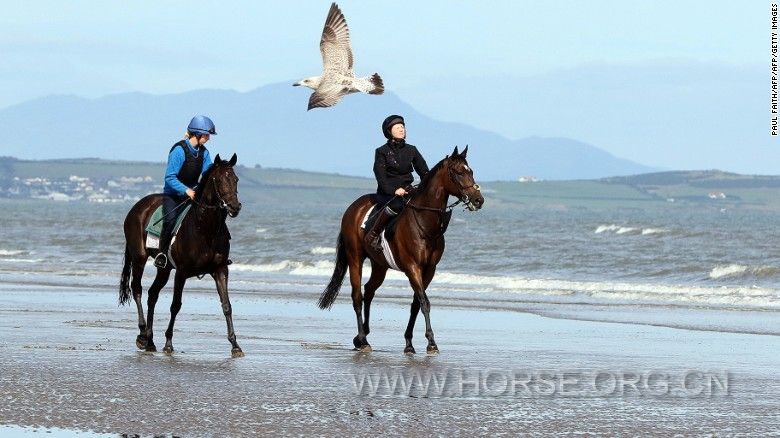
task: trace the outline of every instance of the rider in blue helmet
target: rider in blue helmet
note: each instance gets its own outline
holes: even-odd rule
[[[195,188],[201,175],[206,172],[213,162],[205,145],[209,140],[211,135],[216,135],[215,125],[207,116],[197,115],[190,120],[184,139],[173,145],[169,152],[167,166],[164,179],[163,202],[163,225],[160,237],[159,252],[154,261],[154,265],[159,268],[166,268],[168,264],[168,255],[171,238],[177,215],[174,211],[187,199],[195,200]]]

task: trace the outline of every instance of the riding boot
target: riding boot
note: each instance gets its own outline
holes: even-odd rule
[[[167,233],[162,232],[160,237],[159,244],[159,248],[160,252],[157,255],[154,260],[154,266],[162,269],[167,267],[168,261],[167,254],[170,243],[170,232],[164,239],[163,235]]]
[[[382,248],[380,240],[380,234],[391,218],[392,218],[398,214],[388,207],[384,207],[375,220],[372,227],[364,236],[364,244],[370,247],[375,251],[380,253],[382,252]]]
[[[171,212],[175,209],[175,200],[167,200],[163,201],[174,205],[172,206],[164,204],[163,214],[164,213],[162,228],[159,241],[159,247],[160,253],[155,257],[154,266],[158,268],[166,268],[168,265],[168,252],[176,219],[176,215]]]

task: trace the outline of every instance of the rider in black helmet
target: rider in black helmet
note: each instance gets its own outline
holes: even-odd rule
[[[414,179],[412,173],[413,169],[422,178],[428,173],[429,169],[424,159],[415,146],[405,142],[406,132],[404,118],[398,115],[389,115],[382,124],[382,131],[388,142],[376,149],[373,169],[378,184],[376,196],[378,201],[378,205],[385,205],[370,230],[366,232],[364,239],[366,244],[371,246],[376,252],[382,252],[379,240],[379,235],[390,219],[398,214],[404,206],[403,197],[409,193]]]

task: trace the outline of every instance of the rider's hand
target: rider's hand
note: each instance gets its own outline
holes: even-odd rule
[[[400,187],[401,188],[397,188],[394,193],[398,196],[404,196],[408,193],[407,192],[404,188]]]
[[[195,191],[189,188],[186,189],[186,194],[190,199],[194,201],[195,199]]]

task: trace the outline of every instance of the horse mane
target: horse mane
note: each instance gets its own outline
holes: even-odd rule
[[[436,165],[432,167],[426,175],[422,178],[420,183],[417,188],[419,192],[423,192],[427,187],[430,183],[434,176],[443,166],[445,161],[452,159],[460,158],[453,155],[453,156],[448,155],[437,163]]]
[[[421,180],[417,188],[419,192],[423,192],[425,188],[429,185],[435,174],[442,168],[445,161],[449,159],[449,156],[447,156],[441,160],[429,170],[429,171]]]
[[[206,186],[211,176],[218,164],[215,162],[208,168],[206,172],[201,175],[200,181],[196,188],[196,192],[195,197],[196,201],[200,201],[205,191]]]

